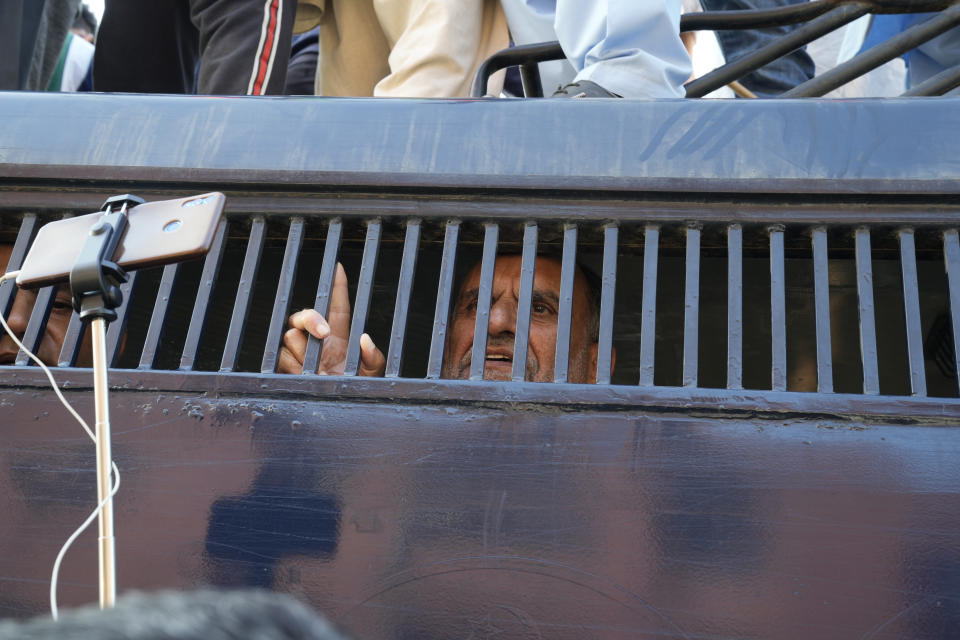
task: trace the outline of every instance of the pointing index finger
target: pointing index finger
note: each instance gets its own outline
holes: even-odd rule
[[[342,265],[338,262],[336,268],[330,299],[327,320],[329,327],[329,335],[346,341],[349,335],[350,325],[350,306],[347,277]]]

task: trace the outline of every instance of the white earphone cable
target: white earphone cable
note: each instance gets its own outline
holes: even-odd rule
[[[108,500],[116,494],[120,485],[120,478],[119,471],[115,463],[111,461],[113,480],[111,492],[108,497],[103,500],[73,534],[66,541],[59,552],[54,564],[52,572],[50,591],[50,599],[51,613],[54,620],[58,619],[58,611],[56,599],[56,590],[60,565],[69,548],[75,540],[96,518]],[[28,350],[16,336],[0,312],[0,323],[19,349],[25,352],[45,373],[55,393],[60,401],[68,411],[80,424],[92,440],[96,443],[96,436],[83,419],[68,402],[57,385],[48,367],[34,354]],[[0,285],[9,280],[15,279],[20,272],[12,271],[0,276]]]

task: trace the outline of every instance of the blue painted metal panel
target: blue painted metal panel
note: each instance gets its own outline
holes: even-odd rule
[[[587,410],[575,413],[467,404],[438,406],[399,402],[388,405],[338,400],[286,400],[119,391],[113,395],[114,450],[124,481],[116,502],[119,589],[198,586],[259,586],[297,594],[361,638],[443,638],[500,633],[507,638],[722,638],[798,637],[947,638],[960,626],[960,466],[960,430],[937,425],[854,424],[823,419],[715,420],[668,412]],[[8,430],[0,447],[0,489],[6,515],[0,522],[0,613],[20,617],[45,611],[50,566],[60,544],[94,504],[93,446],[46,401],[30,392],[1,390],[4,411],[31,418],[29,427]],[[96,600],[96,533],[83,536],[63,567],[61,597],[69,605]],[[90,398],[70,392],[82,412],[93,410]]]
[[[258,98],[0,93],[0,175],[44,175],[30,166],[55,168],[59,177],[102,175],[121,179],[130,168],[172,169],[178,179],[196,179],[216,171],[247,172],[265,169],[284,183],[362,183],[551,187],[562,177],[564,189],[606,185],[630,189],[683,189],[734,191],[750,184],[772,191],[825,189],[808,181],[831,180],[830,191],[960,191],[960,99],[724,101],[560,100],[394,100],[315,98]]]

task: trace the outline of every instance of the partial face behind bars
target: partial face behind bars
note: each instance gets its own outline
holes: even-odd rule
[[[56,365],[59,357],[72,312],[72,305],[69,287],[63,284],[58,289],[37,353],[38,357],[47,365]],[[10,315],[7,318],[7,322],[18,338],[22,339],[27,327],[37,296],[35,291],[27,290],[18,290]],[[13,364],[18,353],[18,349],[11,338],[0,328],[0,365]],[[0,272],[4,273],[13,249],[11,244],[0,244]],[[89,362],[89,347],[86,343],[81,350],[80,361]]]
[[[513,355],[520,287],[522,258],[515,255],[499,255],[496,260],[492,290],[484,375],[485,380],[511,380]],[[552,258],[538,257],[536,261],[525,380],[541,382],[553,381],[554,376],[561,279],[561,262]],[[481,266],[478,262],[465,278],[456,301],[444,359],[443,378],[466,379],[470,373]],[[587,293],[588,282],[577,268],[574,285],[568,375],[569,382],[594,383],[596,379],[598,344],[591,330],[594,314]]]

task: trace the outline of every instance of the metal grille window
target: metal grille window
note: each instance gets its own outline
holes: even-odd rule
[[[481,379],[495,255],[519,254],[526,268],[537,254],[557,257],[562,267],[555,382],[566,382],[574,264],[581,264],[598,275],[600,312],[597,379],[599,384],[952,397],[958,396],[956,367],[960,305],[960,244],[957,229],[923,219],[913,226],[824,221],[818,224],[656,219],[638,211],[635,217],[604,220],[497,220],[473,216],[443,217],[231,216],[219,227],[212,251],[204,261],[132,273],[119,320],[111,325],[108,341],[114,367],[164,370],[269,373],[275,370],[287,315],[303,307],[327,312],[335,264],[340,260],[349,274],[352,315],[345,376],[358,372],[360,334],[368,331],[387,357],[387,377],[433,379],[441,377],[451,302],[463,273],[478,262],[482,265],[471,379]],[[533,280],[529,269],[521,284],[514,356],[514,381],[523,379]],[[56,293],[52,287],[40,291],[23,339],[36,349]],[[7,236],[16,232],[10,267],[16,266],[41,220],[28,213],[15,230],[6,216]],[[59,366],[76,366],[83,335],[75,314],[66,330]],[[323,344],[311,337],[303,375],[314,375]],[[0,293],[0,308],[9,314],[13,290],[7,285]],[[28,364],[22,353],[15,364]]]

